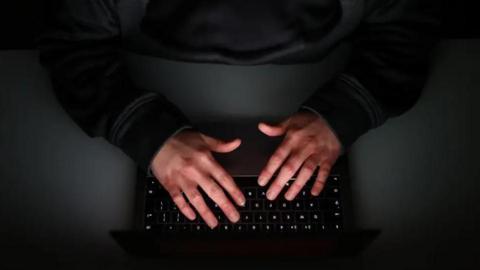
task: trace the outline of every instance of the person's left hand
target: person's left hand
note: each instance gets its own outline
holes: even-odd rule
[[[301,110],[277,125],[270,125],[261,122],[258,125],[259,130],[268,136],[278,136],[285,135],[283,141],[271,157],[266,166],[260,174],[258,181],[259,185],[264,186],[269,182],[273,174],[279,169],[278,175],[269,188],[266,195],[269,200],[274,200],[278,195],[286,184],[294,175],[301,168],[295,180],[285,194],[286,200],[293,200],[306,183],[311,177],[318,165],[320,167],[314,184],[311,191],[312,195],[318,196],[324,186],[331,169],[335,163],[341,152],[341,144],[335,134],[324,119],[312,112]]]

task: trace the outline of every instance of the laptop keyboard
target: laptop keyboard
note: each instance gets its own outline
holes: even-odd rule
[[[313,197],[310,192],[314,178],[310,180],[293,201],[286,200],[283,196],[287,189],[286,187],[273,202],[266,199],[266,191],[268,187],[260,187],[257,183],[257,177],[237,177],[236,181],[246,198],[246,206],[237,208],[240,214],[240,220],[234,224],[229,221],[219,207],[204,194],[205,200],[219,221],[219,225],[213,229],[209,228],[199,215],[193,222],[189,220],[181,214],[171,199],[155,178],[147,177],[145,188],[146,196],[144,218],[144,230],[166,233],[227,233],[231,234],[246,233],[274,234],[297,233],[329,233],[342,231],[343,221],[340,184],[341,177],[337,175],[331,175],[319,196]],[[293,178],[287,183],[288,187],[293,182]]]

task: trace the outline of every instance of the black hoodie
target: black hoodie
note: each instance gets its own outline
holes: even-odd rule
[[[334,130],[346,151],[357,138],[369,130],[382,124],[390,117],[400,115],[413,106],[419,96],[427,75],[429,55],[436,39],[440,1],[432,0],[199,0],[192,1],[100,0],[59,0],[46,32],[39,41],[41,62],[49,68],[56,94],[61,104],[81,128],[91,136],[101,136],[120,148],[146,170],[155,153],[172,134],[190,123],[180,110],[162,95],[134,87],[120,56],[120,49],[131,46],[139,36],[147,37],[154,42],[143,49],[143,53],[181,61],[220,63],[236,65],[252,65],[269,63],[284,64],[318,61],[342,41],[347,40],[353,44],[352,55],[344,72],[316,91],[302,106],[322,115]]]

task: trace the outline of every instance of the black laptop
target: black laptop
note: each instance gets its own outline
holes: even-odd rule
[[[180,108],[199,130],[211,136],[226,140],[238,137],[242,139],[242,145],[232,153],[214,155],[221,165],[232,175],[247,199],[246,207],[238,208],[241,216],[239,223],[231,224],[216,205],[207,196],[203,196],[219,219],[219,226],[212,230],[198,217],[193,222],[186,219],[176,208],[167,194],[154,178],[139,171],[137,181],[135,227],[128,231],[115,231],[111,234],[128,252],[139,255],[163,256],[182,255],[240,256],[244,255],[303,256],[353,255],[365,248],[379,232],[375,230],[359,230],[353,226],[353,209],[350,199],[348,161],[347,156],[343,156],[337,161],[323,191],[318,198],[310,195],[311,180],[293,201],[286,201],[281,193],[274,202],[265,198],[266,187],[257,186],[257,177],[282,139],[267,137],[257,129],[258,121],[277,122],[298,110],[300,104],[341,68],[345,52],[338,48],[321,62],[290,65],[235,66],[215,64],[179,62],[128,53],[125,57],[137,87],[159,91]]]
[[[205,199],[219,221],[219,225],[213,229],[209,228],[198,215],[195,221],[190,221],[181,214],[166,192],[155,178],[138,171],[135,227],[130,231],[118,231],[112,232],[113,237],[130,253],[143,256],[247,256],[295,256],[342,256],[355,255],[367,246],[379,232],[375,230],[359,230],[353,227],[353,211],[350,199],[348,163],[347,156],[342,156],[334,167],[321,194],[317,198],[311,195],[310,190],[314,179],[311,179],[293,201],[288,201],[282,196],[286,189],[273,201],[266,199],[265,194],[268,187],[260,187],[257,183],[258,173],[282,138],[275,139],[265,138],[252,123],[233,127],[219,124],[205,125],[202,131],[220,138],[230,138],[238,132],[243,134],[243,145],[230,154],[214,154],[218,160],[232,175],[247,199],[245,207],[238,207],[241,219],[234,225],[228,220],[218,206],[203,193]],[[294,176],[287,185],[296,180]],[[316,170],[312,178],[316,178]]]

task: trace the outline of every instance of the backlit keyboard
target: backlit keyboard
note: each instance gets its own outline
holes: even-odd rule
[[[338,232],[342,230],[343,220],[340,185],[341,177],[337,175],[331,175],[319,196],[315,197],[311,195],[310,191],[316,175],[313,176],[293,201],[287,201],[283,196],[288,187],[284,189],[274,201],[269,201],[265,195],[268,187],[260,187],[257,183],[257,177],[235,177],[236,182],[247,199],[245,207],[237,207],[240,214],[240,219],[237,223],[233,224],[227,219],[219,207],[203,193],[205,200],[219,221],[219,225],[212,230],[208,227],[198,214],[194,221],[190,221],[180,213],[171,199],[155,178],[146,178],[145,193],[145,199],[144,226],[145,230],[166,233],[255,233],[266,234]],[[286,184],[289,186],[294,179],[292,179]]]

